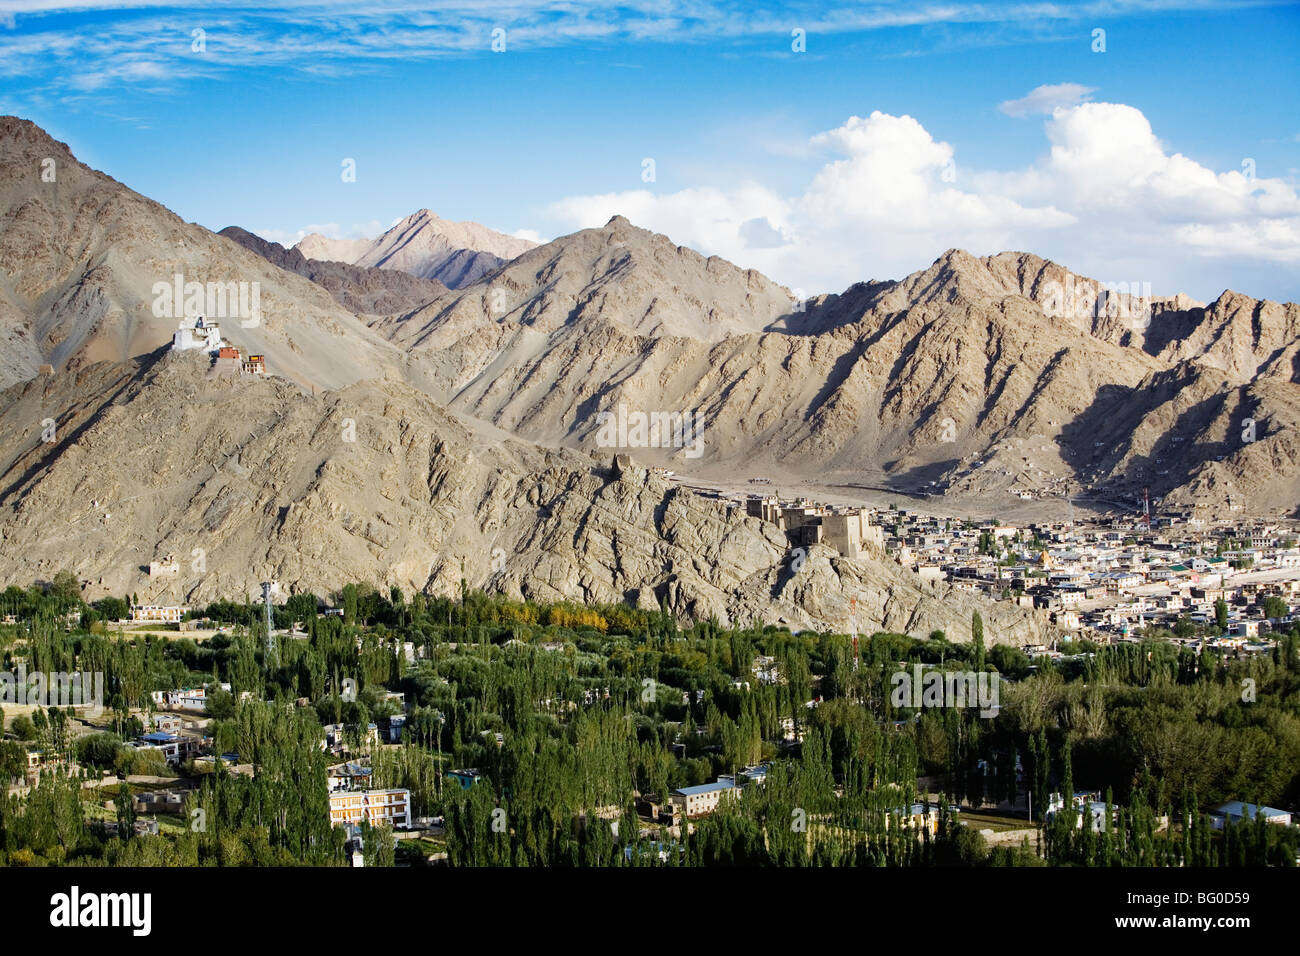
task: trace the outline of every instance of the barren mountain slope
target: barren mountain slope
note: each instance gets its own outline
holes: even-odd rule
[[[170,340],[187,303],[170,301],[171,317],[157,317],[155,283],[195,282],[210,286],[228,316],[204,308],[205,315],[216,317],[226,338],[247,351],[267,355],[268,366],[277,373],[319,387],[335,387],[405,365],[404,357],[308,279],[280,270],[253,253],[194,224],[185,223],[167,209],[78,162],[67,149],[29,121],[0,116],[0,340],[7,345],[0,359],[0,385],[32,377],[45,362],[63,370],[98,361],[118,361],[151,352]],[[247,283],[245,302],[252,303],[255,282],[261,312],[256,325],[233,304],[239,299],[225,283]]]
[[[346,309],[359,315],[385,315],[408,312],[427,304],[447,293],[447,286],[433,279],[422,279],[400,271],[371,268],[305,258],[297,248],[287,249],[279,243],[270,242],[239,227],[232,226],[221,230],[218,234],[239,244],[280,268],[303,276],[323,287]]]
[[[922,582],[916,575],[882,559],[845,560],[817,546],[796,571],[776,529],[666,482],[631,463],[618,465],[571,450],[550,452],[457,420],[419,391],[397,381],[367,381],[321,396],[273,379],[211,378],[200,354],[164,352],[132,364],[99,364],[30,381],[0,393],[0,573],[8,581],[48,577],[66,565],[89,581],[88,598],[131,591],[157,599],[199,601],[254,592],[262,579],[323,594],[353,579],[445,594],[458,593],[462,559],[469,584],[515,595],[665,605],[675,613],[734,621],[787,621],[799,626],[847,625],[848,597],[858,597],[858,625],[926,633],[937,627],[963,640],[978,607],[998,640],[1032,640],[1050,633],[1042,616]],[[147,578],[146,564],[171,554],[181,565],[178,579]],[[42,422],[55,421],[54,441],[42,441]]]
[[[1235,495],[1247,507],[1294,509],[1300,480],[1294,434],[1282,426],[1300,411],[1296,358],[1298,306],[1255,301],[1229,292],[1205,308],[1182,297],[1141,301],[1032,255],[1006,253],[981,259],[952,249],[927,269],[899,281],[858,284],[840,296],[820,296],[799,308],[762,276],[698,256],[617,217],[601,230],[585,230],[531,251],[492,277],[410,314],[377,321],[376,330],[426,356],[436,393],[453,407],[533,439],[595,449],[601,411],[693,412],[703,420],[703,456],[695,461],[679,449],[639,448],[640,456],[702,473],[769,472],[790,480],[811,477],[883,481],[902,489],[1077,494],[1090,485],[1127,502],[1147,486],[1158,496],[1197,482],[1184,498],[1226,505],[1226,484],[1210,478],[1223,456],[1241,476]],[[1225,445],[1228,420],[1238,423],[1249,413],[1256,417],[1258,446]],[[1181,399],[1168,390],[1172,382],[1196,383]]]

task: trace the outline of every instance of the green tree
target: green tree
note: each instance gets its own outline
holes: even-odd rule
[[[117,817],[119,837],[124,840],[132,836],[136,817],[133,800],[133,795],[129,784],[124,781],[118,787],[115,802]]]
[[[19,740],[31,742],[38,739],[38,730],[30,715],[21,714],[13,719],[10,730]]]
[[[59,610],[66,611],[80,602],[81,590],[79,579],[73,572],[65,569],[56,573],[51,584],[51,593]]]
[[[0,740],[0,782],[6,782],[23,778],[27,768],[27,753],[25,748],[17,742]],[[6,800],[0,796],[0,805]]]
[[[341,592],[344,624],[350,625],[356,623],[358,608],[358,590],[355,584],[347,584]]]
[[[1288,606],[1286,601],[1279,597],[1275,596],[1269,596],[1264,599],[1263,604],[1264,613],[1266,617],[1273,619],[1284,617],[1288,614]]]
[[[110,621],[122,620],[130,616],[129,606],[123,598],[107,597],[94,602],[93,606],[103,620]]]
[[[386,824],[374,828],[364,821],[362,827],[362,843],[365,866],[387,868],[394,866],[396,843],[392,828]]]
[[[110,769],[115,765],[118,753],[123,745],[116,735],[109,733],[98,733],[84,736],[77,739],[75,747],[78,762],[84,766],[91,766],[103,769]]]

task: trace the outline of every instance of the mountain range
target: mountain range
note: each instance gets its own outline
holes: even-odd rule
[[[1293,513],[1300,498],[1300,308],[1226,291],[1208,306],[1184,297],[1123,299],[1100,283],[1028,253],[982,257],[949,249],[928,268],[901,280],[869,282],[803,302],[759,274],[698,254],[616,217],[603,228],[576,233],[530,251],[489,276],[405,314],[373,319],[371,328],[412,354],[429,356],[440,401],[527,438],[594,450],[599,444],[599,412],[617,408],[693,412],[705,423],[702,458],[689,462],[684,449],[644,449],[645,458],[704,475],[768,474],[784,481],[863,482],[906,491],[1089,497],[1133,508],[1145,490],[1180,507]]]
[[[531,241],[502,234],[472,222],[445,221],[427,209],[422,209],[400,220],[376,239],[333,239],[314,233],[303,238],[294,246],[305,258],[403,272],[416,277],[436,280],[454,289],[471,284],[537,244]]]
[[[279,268],[305,277],[326,289],[341,306],[358,315],[374,314],[379,315],[410,311],[441,296],[449,288],[437,279],[423,279],[401,271],[358,266],[336,261],[325,261],[306,258],[297,247],[286,248],[278,243],[270,242],[239,227],[232,226],[221,230],[218,234],[252,251]]]
[[[683,247],[620,218],[543,244],[475,249],[501,260],[472,279],[440,280],[419,257],[468,237],[422,210],[370,244],[337,249],[313,240],[289,250],[233,226],[216,235],[85,166],[31,122],[0,117],[0,576],[22,583],[74,564],[92,597],[129,590],[177,602],[254,592],[262,579],[323,593],[353,579],[456,594],[461,579],[519,596],[657,604],[683,615],[845,628],[850,595],[858,598],[858,625],[968,638],[972,610],[980,609],[996,640],[1040,639],[1053,631],[1040,614],[931,583],[879,553],[852,560],[816,545],[796,572],[780,533],[646,468],[657,463],[702,478],[758,475],[974,496],[1015,492],[1100,498],[1131,507],[1141,488],[1190,508],[1296,512],[1300,486],[1300,307],[1227,292],[1205,305],[1181,297],[1135,300],[1028,253],[977,257],[955,249],[904,280],[866,282],[805,301],[758,273]],[[169,351],[178,315],[159,315],[160,292],[177,277],[202,284],[258,283],[260,314],[220,317],[222,335],[243,350],[265,354],[271,377],[213,378],[203,353]],[[681,448],[609,448],[599,423],[617,409],[699,415],[700,458]],[[171,553],[183,569],[177,579],[148,579],[146,569]]]

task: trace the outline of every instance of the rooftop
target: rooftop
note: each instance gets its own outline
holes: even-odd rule
[[[719,780],[710,783],[676,789],[674,793],[684,796],[689,796],[696,795],[735,788],[734,780]]]
[[[1290,815],[1285,811],[1265,806],[1261,807],[1240,801],[1230,801],[1217,807],[1211,812],[1215,815],[1231,817],[1241,817],[1254,819],[1257,812],[1266,819],[1284,817]]]

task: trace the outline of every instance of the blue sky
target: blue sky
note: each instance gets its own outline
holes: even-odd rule
[[[603,221],[617,211],[682,243],[760,270],[804,293],[836,291],[860,279],[896,277],[924,267],[950,246],[985,254],[1012,248],[1036,252],[1103,281],[1149,282],[1157,295],[1183,291],[1210,300],[1226,287],[1275,299],[1300,300],[1300,6],[1237,2],[848,4],[834,11],[819,4],[649,0],[608,6],[519,0],[371,4],[289,3],[256,8],[221,2],[198,5],[0,0],[0,110],[36,121],[88,163],[210,229],[236,224],[287,243],[312,230],[339,236],[374,235],[417,208],[545,239]],[[356,182],[341,180],[343,159],[356,160]],[[804,30],[805,51],[793,51],[795,29]],[[504,52],[491,49],[497,28],[504,30]]]

